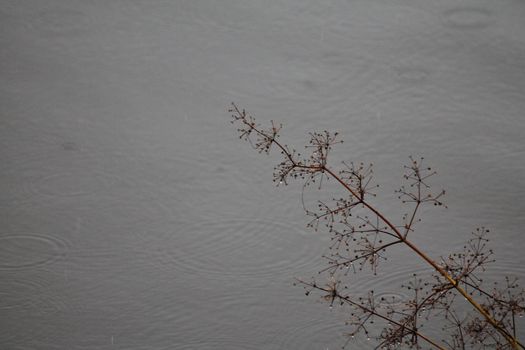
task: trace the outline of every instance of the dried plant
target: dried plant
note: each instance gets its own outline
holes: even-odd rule
[[[340,186],[344,195],[325,201],[319,200],[313,210],[302,201],[306,214],[310,219],[307,226],[317,231],[324,227],[332,239],[329,255],[325,256],[328,265],[318,273],[328,279],[327,283],[297,279],[297,284],[302,285],[308,295],[313,291],[321,294],[331,307],[335,305],[348,308],[349,339],[360,333],[377,340],[377,349],[409,348],[468,349],[472,348],[525,349],[523,343],[517,338],[518,320],[525,312],[525,290],[520,288],[516,279],[505,277],[504,283],[486,288],[482,276],[487,265],[494,261],[492,251],[488,246],[488,230],[482,227],[475,230],[471,238],[459,251],[437,259],[432,258],[412,242],[411,238],[422,207],[429,205],[443,206],[444,191],[433,192],[428,180],[436,174],[422,159],[410,158],[410,162],[405,166],[404,185],[396,192],[400,201],[409,207],[409,212],[403,215],[399,224],[388,218],[369,199],[376,196],[373,181],[373,166],[360,163],[343,163],[340,170],[334,170],[328,162],[333,146],[343,143],[338,134],[326,131],[309,134],[311,140],[305,147],[305,155],[279,141],[282,125],[272,122],[269,128],[262,128],[252,116],[232,103],[232,124],[236,125],[241,139],[247,140],[255,150],[269,154],[272,148],[281,153],[281,160],[274,170],[274,180],[277,185],[287,185],[291,179],[299,179],[304,182],[303,191],[314,182],[320,191],[324,181],[332,180]],[[428,276],[412,275],[402,287],[411,298],[399,303],[386,297],[378,299],[372,290],[362,297],[352,291],[349,275],[367,267],[375,274],[383,261],[387,259],[388,249],[397,245],[405,247],[431,267],[434,272]],[[425,334],[427,322],[432,327],[442,329],[439,336]]]

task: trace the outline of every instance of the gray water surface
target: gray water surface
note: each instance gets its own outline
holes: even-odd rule
[[[334,349],[344,344],[345,314],[292,285],[294,277],[310,278],[325,265],[321,256],[328,251],[329,236],[307,230],[301,206],[300,184],[275,189],[272,184],[272,168],[280,159],[258,155],[239,139],[229,123],[228,105],[233,100],[265,123],[272,119],[284,123],[282,140],[299,148],[307,141],[307,132],[326,129],[340,131],[346,142],[334,152],[335,166],[339,160],[373,162],[379,188],[377,204],[388,215],[400,219],[403,211],[392,192],[401,185],[402,167],[409,155],[423,156],[439,173],[433,184],[447,189],[447,210],[426,210],[414,240],[436,259],[469,238],[469,232],[481,225],[489,227],[497,261],[487,272],[489,281],[509,274],[525,280],[523,228],[525,224],[525,2],[516,0],[412,1],[143,1],[5,0],[0,9],[0,99],[0,349]],[[413,272],[428,272],[425,266],[402,251],[393,251],[392,262],[379,271],[377,279],[367,273],[356,278],[356,294],[375,288],[381,295],[406,298],[399,286]],[[359,337],[351,341],[351,348],[373,349],[373,343]]]

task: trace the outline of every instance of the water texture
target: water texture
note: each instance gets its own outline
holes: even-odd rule
[[[275,189],[271,173],[278,158],[259,156],[237,138],[226,111],[233,100],[264,122],[271,119],[284,123],[282,140],[301,149],[308,132],[327,129],[340,131],[345,144],[334,151],[334,160],[374,162],[376,182],[380,183],[378,206],[388,215],[401,220],[404,210],[391,193],[401,185],[402,165],[410,155],[421,156],[440,172],[434,184],[447,189],[447,210],[426,211],[413,239],[435,258],[454,250],[479,225],[489,226],[497,262],[486,271],[488,281],[510,274],[525,282],[523,243],[525,180],[525,2],[521,1],[347,1],[153,1],[5,0],[0,8],[0,243],[0,349],[333,349],[345,344],[345,313],[292,285],[294,277],[308,278],[324,267],[321,256],[328,251],[329,236],[308,230],[301,207],[300,184]],[[414,273],[422,276],[429,270],[401,250],[395,250],[376,277],[363,272],[355,276],[355,293],[363,295],[375,288],[377,301],[401,302],[409,296],[399,286]],[[357,337],[349,342],[352,348],[373,348],[373,342]]]

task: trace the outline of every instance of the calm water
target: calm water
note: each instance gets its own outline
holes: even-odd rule
[[[423,156],[440,172],[434,183],[447,189],[448,210],[427,211],[414,239],[436,258],[467,239],[470,231],[480,224],[491,228],[498,261],[488,273],[490,279],[509,274],[525,279],[523,228],[525,224],[525,2],[516,0],[488,1],[289,1],[113,1],[109,2],[5,0],[1,7],[0,226],[0,345],[1,349],[332,349],[343,345],[344,315],[292,285],[293,277],[311,277],[324,265],[320,255],[326,252],[329,237],[306,230],[300,202],[300,185],[274,189],[270,176],[277,158],[258,155],[237,139],[226,110],[233,100],[262,120],[272,119],[284,122],[283,139],[301,148],[309,131],[335,128],[344,135],[346,142],[335,155],[335,160],[373,161],[383,200],[376,203],[389,215],[400,218],[403,213],[391,193],[401,184],[402,165],[410,155]],[[375,287],[386,295],[404,298],[398,287],[411,272],[426,271],[424,265],[406,257],[406,251],[392,252],[392,265],[383,269],[375,280],[367,274],[356,278],[356,293]],[[350,343],[357,349],[373,348],[371,343],[359,338]]]

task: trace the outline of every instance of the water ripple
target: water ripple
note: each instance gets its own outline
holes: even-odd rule
[[[364,295],[370,291],[374,291],[376,303],[384,304],[400,304],[409,300],[412,296],[407,293],[407,290],[402,288],[402,284],[407,284],[416,273],[418,277],[424,278],[426,276],[430,277],[431,269],[424,267],[418,267],[412,264],[404,266],[394,265],[384,266],[378,270],[377,276],[355,276],[360,279],[361,283],[356,284],[356,292]]]
[[[58,149],[55,143],[51,149],[40,154],[36,151],[27,154],[13,153],[14,162],[10,162],[9,170],[4,173],[5,191],[11,200],[23,200],[37,196],[54,197],[69,197],[97,193],[108,189],[121,179],[120,175],[112,174],[105,170],[104,160],[99,154],[88,151],[77,150],[74,145],[61,145],[62,149]]]
[[[98,171],[82,169],[70,169],[70,171],[54,173],[40,178],[31,184],[33,191],[39,194],[50,196],[78,196],[101,191],[110,187],[116,180],[116,178],[105,173]]]
[[[183,343],[184,344],[175,345],[174,349],[178,350],[201,349],[205,350],[208,349],[226,349],[239,350],[248,349],[260,349],[260,347],[248,341],[245,341],[233,338],[234,339],[228,338],[214,338],[212,339],[204,339],[187,342]]]
[[[0,309],[6,312],[10,310],[17,312],[24,310],[31,310],[35,311],[39,314],[45,314],[52,312],[61,311],[66,309],[66,305],[64,301],[59,299],[56,294],[49,291],[49,281],[43,279],[41,273],[37,276],[22,276],[18,274],[11,277],[4,277],[0,290]]]
[[[312,318],[306,318],[307,322],[302,322],[289,328],[285,334],[278,337],[281,340],[279,349],[292,349],[313,348],[317,349],[340,348],[349,340],[349,348],[366,348],[366,340],[359,336],[349,339],[344,336],[349,330],[344,321],[338,317],[320,319],[317,317]]]
[[[59,238],[50,235],[36,234],[13,234],[9,235],[4,235],[0,236],[0,270],[34,269],[34,268],[50,264],[66,256],[68,251],[68,246],[67,242]]]
[[[489,26],[492,22],[492,14],[489,10],[481,8],[471,7],[460,7],[451,9],[444,12],[443,15],[445,23],[455,28],[462,29],[481,29]]]
[[[76,10],[55,8],[41,10],[33,16],[33,20],[31,22],[31,26],[38,30],[38,33],[56,36],[57,35],[62,35],[66,36],[75,35],[79,35],[83,33],[93,24],[90,18],[80,11]]]
[[[400,83],[408,85],[419,84],[424,82],[428,79],[431,74],[431,70],[423,65],[419,64],[420,65],[414,64],[409,64],[407,65],[400,65],[393,68],[399,81]]]
[[[479,274],[479,277],[483,278],[483,280],[488,281],[485,285],[486,289],[489,285],[488,282],[499,281],[497,282],[500,283],[504,281],[504,276],[507,276],[511,278],[518,278],[521,286],[525,287],[525,269],[523,265],[519,263],[515,263],[511,261],[501,261],[497,260],[496,262],[488,266],[484,272]]]
[[[209,221],[197,222],[179,227],[169,237],[160,237],[156,235],[144,236],[146,240],[143,251],[148,256],[145,261],[155,264],[158,268],[172,270],[180,270],[190,273],[213,275],[247,275],[251,276],[272,275],[282,272],[288,271],[291,276],[299,270],[307,269],[312,270],[319,266],[322,247],[314,233],[305,232],[295,225],[258,219],[253,220],[237,220]]]
[[[48,320],[56,315],[68,310],[69,306],[65,299],[60,296],[52,280],[57,276],[50,271],[41,270],[29,270],[22,273],[18,270],[11,272],[2,270],[0,289],[0,311],[4,319],[10,322],[2,322],[2,332],[0,332],[0,344],[4,344],[3,348],[16,349],[15,344],[26,344],[29,339],[41,339],[52,335],[56,329],[49,329],[44,320]],[[34,326],[19,326],[22,324],[31,324]]]

